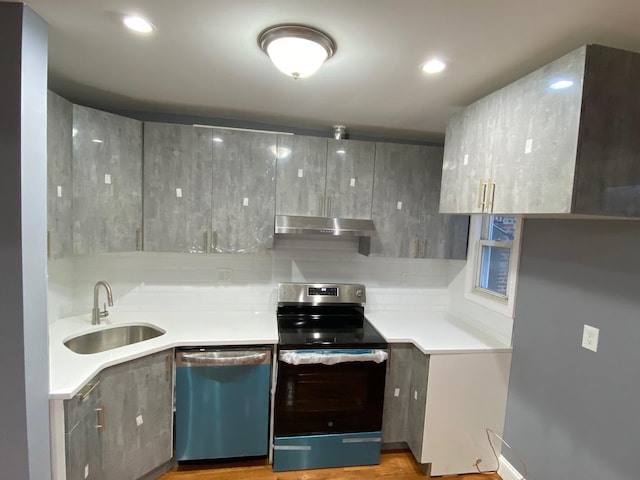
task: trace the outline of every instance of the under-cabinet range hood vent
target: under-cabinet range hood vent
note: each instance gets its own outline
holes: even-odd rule
[[[368,237],[376,233],[373,221],[365,219],[350,219],[319,217],[313,217],[282,215],[275,215],[275,234],[316,234],[332,236]]]
[[[306,236],[332,238],[333,237],[349,237],[358,239],[358,252],[363,255],[369,256],[371,247],[371,236],[376,233],[375,227],[372,220],[362,219],[352,219],[317,217],[295,216],[287,215],[275,215],[275,234],[280,235],[293,236],[298,235],[303,237]]]

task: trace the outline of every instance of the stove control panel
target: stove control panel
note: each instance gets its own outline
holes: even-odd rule
[[[366,301],[366,293],[365,286],[361,284],[320,284],[298,283],[280,283],[278,286],[278,303],[283,304],[305,304],[309,305],[332,304],[356,304],[363,305]]]
[[[308,296],[331,296],[338,297],[338,287],[308,287]]]

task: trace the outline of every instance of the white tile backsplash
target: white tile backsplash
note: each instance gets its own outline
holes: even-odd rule
[[[453,313],[470,325],[510,344],[513,320],[467,300],[464,295],[464,261],[365,257],[356,253],[351,242],[305,242],[289,240],[279,244],[279,249],[260,255],[176,254],[141,252],[74,257],[49,262],[49,321],[75,314],[90,313],[93,302],[93,288],[97,280],[107,280],[112,286],[115,305],[112,311],[166,311],[186,314],[190,312],[259,311],[275,312],[277,301],[277,283],[293,281],[324,282],[355,282],[367,285],[367,311],[391,311],[406,315],[422,312],[437,311]],[[231,280],[220,280],[219,269],[231,270]]]

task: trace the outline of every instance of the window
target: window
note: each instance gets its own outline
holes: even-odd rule
[[[515,293],[519,247],[519,240],[520,218],[512,216],[473,216],[471,222],[467,266],[466,282],[467,286],[465,295],[468,299],[494,310],[509,316],[513,316],[513,297]]]
[[[515,217],[505,216],[484,216],[482,220],[481,234],[477,244],[479,248],[474,287],[486,293],[495,295],[506,300],[508,296],[509,266],[515,232],[516,222]]]

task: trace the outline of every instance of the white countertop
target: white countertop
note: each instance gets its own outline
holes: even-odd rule
[[[114,325],[147,323],[166,331],[164,335],[134,344],[94,354],[77,354],[65,347],[63,342],[69,338],[80,334],[109,327],[109,325],[92,326],[90,314],[60,319],[50,324],[49,331],[50,359],[50,399],[67,399],[73,397],[88,380],[107,367],[167,349],[182,346],[214,346],[276,344],[278,340],[276,319],[274,312],[191,312],[184,314],[153,312],[119,312],[110,309],[109,321]]]
[[[385,311],[387,312],[370,312],[366,314],[367,318],[386,339],[390,343],[412,343],[425,354],[445,354],[489,352],[512,352],[511,347],[475,329],[456,317],[446,312],[435,312],[413,313]]]
[[[170,348],[182,346],[215,346],[277,344],[278,338],[275,312],[191,312],[183,314],[155,312],[120,312],[111,309],[109,320],[112,325],[137,323],[151,324],[165,331],[164,335],[131,345],[89,355],[76,354],[64,346],[63,342],[70,337],[107,327],[110,325],[91,326],[90,314],[59,319],[49,325],[50,357],[50,399],[67,399],[72,397],[92,378],[104,368]],[[366,312],[368,319],[390,343],[412,343],[425,354],[443,354],[481,352],[509,352],[512,348],[470,327],[459,319],[444,312],[432,312],[414,313],[388,311],[388,312]]]

